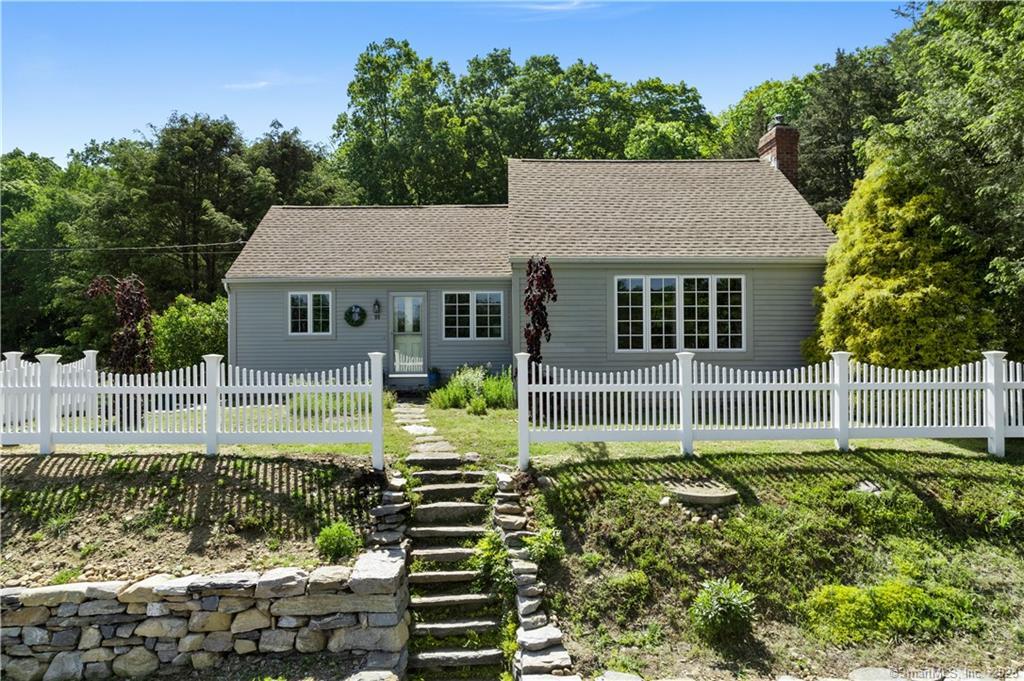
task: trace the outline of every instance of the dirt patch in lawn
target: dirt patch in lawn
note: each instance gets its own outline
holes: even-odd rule
[[[342,518],[364,532],[369,525],[369,508],[377,502],[382,481],[364,461],[326,455],[223,455],[207,457],[197,452],[151,453],[98,453],[41,455],[3,453],[0,457],[0,500],[2,504],[3,535],[0,539],[0,583],[29,586],[73,581],[140,578],[158,572],[181,574],[267,568],[276,565],[315,565],[320,562],[313,539],[321,527]]]

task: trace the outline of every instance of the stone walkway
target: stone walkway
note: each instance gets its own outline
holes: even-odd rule
[[[492,493],[489,473],[471,468],[480,458],[474,453],[460,454],[430,426],[422,406],[403,402],[393,409],[396,422],[416,437],[411,451],[404,461],[414,477],[411,495],[416,501],[405,533],[411,540],[412,569],[409,579],[413,593],[410,606],[413,613],[410,667],[427,678],[446,679],[473,667],[472,678],[499,678],[505,658],[499,648],[474,644],[479,636],[491,634],[499,629],[502,615],[495,594],[477,592],[473,585],[478,573],[468,567],[467,562],[475,553],[473,545],[487,530]]]

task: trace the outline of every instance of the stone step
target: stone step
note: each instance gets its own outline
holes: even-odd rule
[[[417,636],[432,636],[436,638],[463,635],[470,633],[481,633],[497,629],[500,625],[500,618],[474,618],[462,620],[449,620],[429,623],[417,622],[412,625],[412,635]]]
[[[416,507],[412,515],[417,523],[432,523],[445,521],[468,520],[482,516],[488,509],[488,505],[471,502],[453,501],[445,501],[432,503],[422,504]]]
[[[414,609],[423,609],[448,607],[471,608],[483,606],[493,603],[497,600],[495,595],[491,594],[444,594],[442,595],[420,596],[412,596],[410,606]]]
[[[449,484],[441,484],[421,485],[414,490],[420,495],[423,502],[431,503],[435,501],[454,500],[470,500],[478,491],[486,489],[486,485],[481,483],[453,483]]]
[[[439,526],[429,525],[427,526],[418,526],[408,527],[406,531],[407,536],[414,538],[452,538],[475,537],[482,536],[487,532],[487,528],[483,526],[462,525],[452,526]]]
[[[413,548],[411,552],[412,559],[418,559],[426,561],[441,562],[458,562],[472,557],[476,552],[476,548],[454,547],[431,547],[427,548]]]
[[[415,473],[415,477],[423,484],[430,484],[460,482],[481,482],[485,480],[489,474],[487,471],[477,470],[447,469],[441,470],[423,470]]]
[[[427,469],[448,469],[461,465],[463,460],[461,455],[453,451],[445,453],[414,453],[406,456],[405,461],[406,465]]]
[[[478,650],[464,649],[441,649],[414,653],[409,656],[409,666],[413,668],[424,669],[447,667],[478,666],[485,665],[495,665],[503,663],[504,657],[501,650],[494,648],[487,648]]]
[[[409,582],[412,584],[431,584],[461,582],[468,582],[473,580],[479,575],[479,571],[473,570],[452,570],[450,571],[432,571],[414,572],[409,575]]]

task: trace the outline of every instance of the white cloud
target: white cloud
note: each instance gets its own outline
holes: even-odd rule
[[[265,80],[256,81],[224,84],[223,88],[229,90],[255,90],[267,88],[273,84],[269,81]]]
[[[542,12],[568,12],[593,8],[600,5],[584,0],[563,0],[565,1],[528,3],[515,5],[516,8]]]

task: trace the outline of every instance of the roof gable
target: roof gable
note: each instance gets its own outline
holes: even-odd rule
[[[509,256],[514,260],[540,255],[558,259],[579,259],[822,258],[835,237],[784,175],[759,160],[647,161],[509,160],[509,201],[508,218]]]

